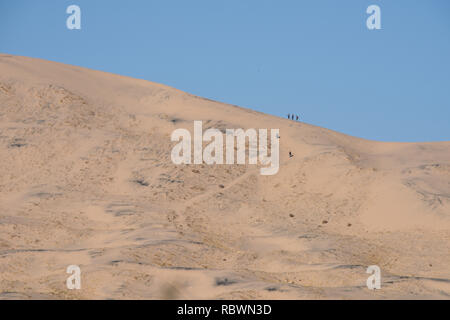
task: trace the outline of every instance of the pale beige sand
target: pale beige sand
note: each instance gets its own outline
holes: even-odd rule
[[[363,140],[304,123],[300,123],[196,97],[164,85],[42,60],[0,54],[0,298],[107,298],[126,299],[133,298],[330,299],[429,298],[448,299],[450,294],[450,143],[385,143]],[[280,172],[274,176],[261,176],[256,166],[172,165],[170,134],[178,126],[192,130],[193,120],[204,120],[204,127],[227,128],[280,128]],[[366,267],[377,264],[382,270],[382,290],[372,291],[366,288]],[[82,290],[66,289],[66,266],[78,264],[82,271]],[[296,155],[288,158],[289,150]]]

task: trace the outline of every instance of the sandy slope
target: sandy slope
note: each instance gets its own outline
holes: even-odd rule
[[[432,143],[382,143],[355,138],[321,128],[203,99],[159,84],[42,60],[0,54],[0,298],[7,298],[295,298],[315,299],[340,298],[450,298],[450,142]],[[227,128],[280,128],[280,172],[274,176],[261,176],[256,166],[172,165],[170,135],[175,128],[192,128],[194,120],[204,120],[204,127]],[[366,288],[366,267],[375,264],[382,269],[382,289],[374,292]],[[82,271],[82,290],[66,289],[66,266],[78,264]],[[290,150],[296,155],[292,159],[287,156]]]

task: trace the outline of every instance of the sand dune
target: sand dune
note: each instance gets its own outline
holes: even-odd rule
[[[0,298],[114,299],[335,299],[426,298],[449,299],[450,292],[450,142],[428,143],[383,143],[356,138],[322,128],[200,98],[160,84],[42,60],[0,54]],[[172,131],[177,128],[191,129],[194,120],[202,120],[207,128],[280,128],[280,171],[274,176],[261,176],[256,165],[174,165],[170,159]],[[82,290],[67,290],[65,282],[67,265],[79,265],[82,272]],[[367,290],[366,267],[378,264],[382,272],[382,290]],[[296,156],[289,159],[289,150]]]

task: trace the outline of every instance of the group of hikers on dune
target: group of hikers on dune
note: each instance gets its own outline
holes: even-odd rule
[[[288,119],[293,120],[299,121],[297,120],[299,120],[299,116],[297,115],[291,114],[289,114],[287,115]],[[294,156],[292,152],[290,150],[289,152],[289,157],[292,158]],[[295,120],[294,118],[295,116]]]

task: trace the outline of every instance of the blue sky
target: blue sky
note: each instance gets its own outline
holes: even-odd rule
[[[278,0],[180,0],[138,1],[70,0],[11,0],[0,2],[0,52],[46,59],[163,83],[197,95],[284,117],[289,113],[299,114],[303,121],[363,138],[386,141],[450,141],[450,1],[446,0],[341,0]],[[368,30],[366,26],[366,8],[373,3],[381,7],[381,30]],[[66,9],[71,3],[81,7],[81,30],[66,29]]]

